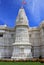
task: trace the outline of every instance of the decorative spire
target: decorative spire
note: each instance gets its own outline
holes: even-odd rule
[[[23,4],[24,6],[26,4],[25,0],[22,0],[22,4],[21,8],[23,8]]]
[[[24,25],[28,26],[28,19],[25,12],[24,8],[20,8],[18,14],[16,21],[16,25]]]

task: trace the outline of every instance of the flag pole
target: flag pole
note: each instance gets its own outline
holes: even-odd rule
[[[22,7],[26,4],[25,0],[22,0],[22,4],[21,8],[24,8]]]

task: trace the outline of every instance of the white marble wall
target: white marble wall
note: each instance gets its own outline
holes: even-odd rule
[[[34,31],[33,28],[31,32],[29,32],[29,39],[32,44],[32,53],[33,57],[39,57],[40,55],[40,32],[39,31],[35,29]]]
[[[3,36],[5,32],[4,30],[0,30],[0,58],[3,58],[4,56],[4,40]],[[1,37],[1,35],[2,35],[2,36]]]
[[[40,32],[41,42],[40,46],[41,44],[41,55],[44,59],[44,27],[41,27]]]
[[[0,29],[0,35],[3,34],[3,37],[0,37],[0,58],[6,58],[7,57],[8,58],[12,56],[12,44],[14,41],[12,40],[14,40],[12,36],[13,32],[5,31],[2,32]],[[13,34],[13,36],[14,36],[14,35]]]

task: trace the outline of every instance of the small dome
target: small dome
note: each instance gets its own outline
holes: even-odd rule
[[[8,25],[4,24],[5,27],[8,27],[6,26]]]

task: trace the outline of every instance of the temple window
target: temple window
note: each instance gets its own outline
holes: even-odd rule
[[[3,37],[3,34],[0,34],[0,37]]]
[[[11,34],[12,38],[14,35],[15,34]]]
[[[31,37],[31,34],[29,34],[29,37]]]

